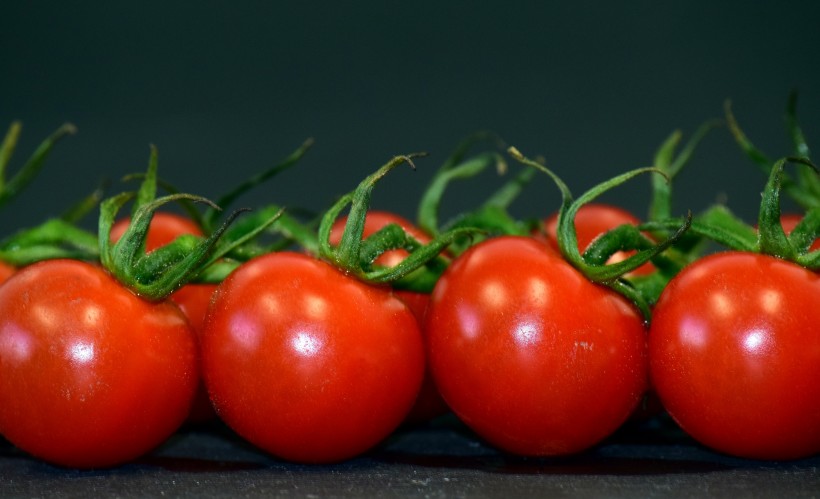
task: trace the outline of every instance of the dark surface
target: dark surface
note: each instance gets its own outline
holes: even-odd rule
[[[314,466],[285,463],[250,447],[224,428],[184,429],[154,453],[126,466],[104,471],[79,471],[56,468],[31,458],[6,443],[0,445],[0,497],[267,497],[288,496],[311,497],[641,497],[817,497],[820,493],[820,456],[791,462],[769,462],[740,459],[714,453],[697,445],[669,424],[656,422],[623,430],[601,445],[579,456],[545,459],[524,458],[502,454],[482,443],[457,422],[447,417],[433,424],[399,431],[381,446],[363,457],[335,465]]]

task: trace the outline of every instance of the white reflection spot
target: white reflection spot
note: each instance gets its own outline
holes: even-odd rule
[[[514,332],[514,337],[517,344],[524,346],[528,346],[537,343],[538,339],[538,332],[536,327],[532,324],[520,324]]]
[[[73,361],[84,364],[90,362],[94,359],[94,345],[89,343],[78,342],[71,345],[69,349],[69,355]]]
[[[750,352],[754,352],[760,349],[764,345],[765,341],[765,336],[764,332],[760,331],[754,331],[749,334],[743,339],[744,348]]]
[[[293,348],[300,354],[304,356],[312,356],[318,353],[323,343],[317,338],[307,333],[302,332],[298,334],[291,342]]]

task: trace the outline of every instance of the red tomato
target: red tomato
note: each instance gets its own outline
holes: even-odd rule
[[[641,314],[624,298],[607,288],[593,284],[543,243],[532,238],[498,237],[475,245],[454,261],[435,286],[427,316],[429,362],[438,388],[451,409],[478,434],[502,450],[521,455],[545,456],[580,452],[607,437],[626,420],[647,388],[646,332]]]
[[[416,402],[405,420],[409,423],[420,423],[425,422],[447,413],[449,409],[438,392],[428,368],[426,368],[424,380]],[[367,213],[362,237],[366,238],[390,223],[394,223],[398,225],[422,244],[430,243],[431,238],[412,223],[406,219],[393,213],[376,210],[371,210]],[[400,290],[393,292],[397,297],[407,304],[420,324],[424,324],[424,318],[429,300],[429,294]],[[397,265],[408,256],[408,251],[399,249],[385,252],[375,261],[380,265],[389,267]],[[334,245],[339,244],[347,218],[341,218],[333,224],[330,236],[330,243]],[[425,331],[422,327],[422,335],[426,336]]]
[[[577,212],[575,219],[578,246],[582,254],[597,237],[609,230],[625,224],[637,225],[641,223],[639,219],[625,210],[611,205],[590,203],[583,205]],[[560,252],[557,240],[557,232],[558,214],[556,213],[545,219],[545,229],[547,233],[547,241],[553,249]],[[607,263],[616,263],[624,260],[634,252],[619,251],[612,255]],[[654,268],[649,262],[630,272],[635,275],[644,275],[652,273]]]
[[[8,279],[16,270],[16,268],[4,262],[0,261],[0,283],[2,283]]]
[[[686,432],[705,445],[735,456],[765,459],[792,459],[820,452],[820,314],[820,276],[816,273],[773,257],[750,253],[726,252],[706,257],[688,266],[667,285],[654,310],[649,339],[651,374],[654,386],[668,412]]]
[[[203,331],[209,305],[217,286],[216,284],[187,284],[170,296],[171,300],[177,304],[188,320],[194,331],[198,340],[200,339]],[[215,420],[217,416],[210,401],[205,385],[201,381],[197,390],[188,419],[189,423],[203,423]]]
[[[781,216],[781,223],[784,230],[787,235],[791,233],[794,228],[799,222],[802,218],[802,215],[788,213]],[[816,238],[812,245],[810,246],[809,251],[812,251],[820,249],[820,238]]]
[[[191,220],[182,216],[165,212],[155,212],[152,218],[146,238],[146,251],[149,252],[172,242],[179,236],[188,234],[199,236],[203,235],[201,229]],[[170,299],[177,304],[190,322],[198,338],[203,328],[208,306],[216,285],[200,284],[188,284],[171,295]],[[216,415],[208,398],[204,383],[200,383],[193,402],[188,422],[193,423],[203,423],[216,419]],[[111,241],[117,241],[123,234],[130,224],[130,219],[121,219],[114,224],[111,231]]]
[[[165,212],[155,212],[151,221],[146,240],[146,251],[150,252],[155,249],[171,242],[181,235],[188,234],[202,236],[203,234],[198,225],[191,220],[183,216]],[[123,234],[129,225],[131,219],[125,218],[117,221],[112,227],[110,236],[112,241],[117,241]]]
[[[217,289],[202,339],[203,364],[206,386],[219,416],[243,438],[265,450],[286,460],[315,463],[340,461],[365,452],[389,435],[401,422],[413,404],[422,381],[424,369],[423,343],[417,322],[408,308],[385,288],[375,287],[350,277],[323,261],[296,252],[271,253],[248,261],[229,275]]]
[[[98,266],[72,260],[51,260],[34,264],[20,270],[0,287],[0,425],[6,438],[24,451],[57,465],[80,468],[108,467],[129,461],[149,451],[169,437],[182,423],[188,412],[198,377],[196,342],[190,327],[179,309],[169,302],[150,303],[137,297]]]

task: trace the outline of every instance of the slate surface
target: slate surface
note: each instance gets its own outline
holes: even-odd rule
[[[6,442],[0,443],[0,497],[267,497],[681,497],[820,497],[820,456],[782,463],[737,459],[702,448],[666,422],[656,422],[625,429],[594,449],[577,456],[549,459],[530,459],[506,455],[483,443],[451,417],[425,426],[400,430],[385,443],[364,456],[336,465],[308,466],[282,462],[244,443],[228,430],[220,426],[182,430],[160,449],[132,464],[109,470],[83,471],[60,469],[30,458]]]

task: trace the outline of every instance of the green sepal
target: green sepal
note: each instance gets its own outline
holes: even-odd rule
[[[89,261],[96,261],[99,257],[98,243],[96,235],[77,227],[63,219],[51,219],[36,227],[22,230],[0,241],[0,260],[17,267],[28,265],[43,260],[59,258],[68,258]]]
[[[799,228],[798,234],[793,238],[786,235],[781,223],[780,194],[785,165],[789,162],[804,166],[816,176],[820,173],[815,165],[807,158],[782,158],[774,164],[763,192],[758,222],[759,244],[759,252],[794,262],[804,262],[812,259],[801,256],[814,240],[807,241],[812,235],[817,236],[818,228],[818,217],[816,213],[820,207],[815,207],[809,210],[808,216],[804,217]]]
[[[389,283],[398,289],[408,289],[423,292],[430,292],[444,269],[443,261],[435,259],[455,240],[473,235],[480,232],[477,228],[461,228],[451,230],[439,235],[428,243],[417,247],[411,251],[407,257],[394,267],[378,267],[364,273],[364,279],[369,282],[378,283]],[[427,268],[430,272],[420,272],[412,277],[413,272],[429,264]],[[407,235],[408,240],[412,240],[411,236]]]
[[[419,228],[429,235],[434,236],[440,232],[440,223],[438,217],[439,209],[445,190],[453,180],[470,178],[480,173],[490,166],[495,166],[499,171],[503,169],[505,164],[500,156],[495,153],[483,153],[461,163],[455,164],[445,163],[445,167],[440,168],[425,191],[420,201],[417,216]]]
[[[116,243],[110,241],[110,232],[119,211],[126,203],[134,198],[136,194],[128,192],[117,195],[103,201],[100,210],[99,233],[100,257],[103,266],[124,285],[143,298],[153,301],[160,301],[185,284],[203,269],[217,242],[224,231],[239,212],[232,213],[226,222],[216,230],[206,239],[193,236],[181,237],[157,250],[149,253],[145,253],[145,240],[153,214],[158,208],[167,203],[184,199],[212,204],[208,199],[188,194],[177,194],[165,196],[143,205],[134,213],[126,231]]]
[[[18,122],[13,122],[0,145],[0,207],[6,204],[23,190],[36,176],[42,168],[46,159],[57,142],[65,136],[76,133],[77,129],[73,124],[67,123],[61,126],[40,144],[23,166],[10,179],[6,178],[8,165],[15,149],[22,125]]]
[[[805,209],[820,206],[820,179],[811,172],[804,169],[799,172],[796,180],[786,174],[780,181],[780,188],[790,196],[794,201]],[[770,175],[774,162],[768,156],[755,146],[742,130],[731,110],[731,103],[726,100],[725,107],[726,120],[733,137],[747,157],[752,160],[767,177]],[[786,110],[787,127],[792,140],[795,157],[809,157],[802,152],[809,152],[802,131],[797,123],[796,114],[796,93],[791,93]]]
[[[700,126],[678,154],[677,149],[682,138],[682,133],[676,129],[662,144],[654,156],[654,167],[663,172],[663,176],[651,175],[652,189],[652,196],[649,211],[649,220],[660,220],[672,218],[672,180],[691,159],[698,145],[707,134],[719,124],[716,120],[710,120]],[[655,237],[662,237],[658,233]]]
[[[820,235],[820,206],[809,210],[793,229],[789,235],[789,242],[796,251],[798,258],[808,253],[809,249]]]
[[[328,211],[322,218],[319,229],[319,255],[323,258],[333,262],[336,266],[345,271],[360,275],[361,271],[359,259],[363,230],[373,188],[378,181],[399,164],[407,163],[411,168],[415,169],[413,158],[423,156],[427,153],[414,153],[407,155],[395,156],[375,172],[365,178],[354,191],[340,198]],[[331,246],[329,242],[330,232],[335,221],[349,204],[350,209],[339,245],[335,247]]]

